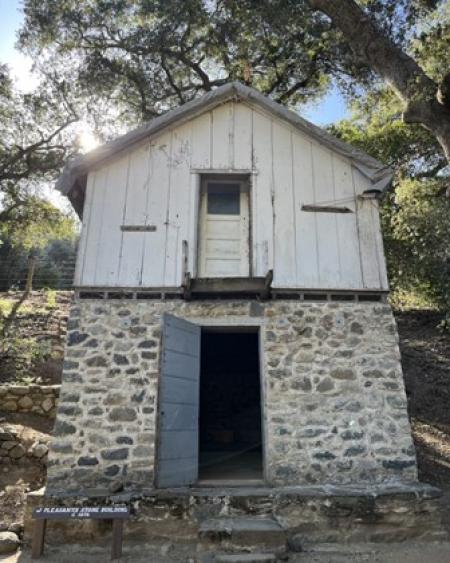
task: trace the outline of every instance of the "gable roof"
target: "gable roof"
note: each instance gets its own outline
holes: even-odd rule
[[[139,142],[156,135],[174,125],[183,123],[228,101],[244,101],[260,107],[269,113],[286,122],[331,150],[350,160],[355,167],[373,183],[372,189],[382,191],[389,185],[392,178],[392,169],[359,149],[334,137],[324,130],[301,117],[296,113],[275,102],[254,89],[237,82],[231,82],[162,115],[124,135],[97,148],[82,156],[76,157],[67,163],[56,185],[57,189],[69,197],[77,213],[81,216],[87,175],[91,168],[113,157],[130,149]]]

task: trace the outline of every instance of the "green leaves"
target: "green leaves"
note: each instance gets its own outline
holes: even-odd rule
[[[390,195],[383,205],[383,222],[385,233],[386,248],[392,284],[395,290],[407,290],[445,310],[450,309],[450,198],[444,196],[448,182],[443,179],[425,180],[403,179],[396,185],[395,194]]]
[[[191,99],[230,80],[241,80],[282,101],[293,105],[318,96],[325,91],[327,81],[322,78],[327,70],[325,52],[332,49],[334,33],[323,17],[312,16],[306,3],[292,0],[274,0],[260,3],[254,0],[226,1],[181,0],[87,1],[26,0],[25,4],[26,22],[20,36],[21,46],[38,59],[51,57],[62,76],[77,83],[82,91],[82,97],[91,99],[90,111],[102,100],[108,100],[115,113],[128,127]]]
[[[0,244],[2,239],[7,239],[10,245],[14,248],[18,248],[25,252],[34,251],[44,248],[52,239],[64,239],[73,240],[76,235],[75,225],[74,220],[68,217],[48,202],[35,196],[29,196],[23,204],[11,210],[7,220],[3,220],[0,224]]]
[[[364,150],[383,161],[392,165],[396,171],[392,190],[384,197],[381,207],[381,215],[390,283],[393,294],[393,301],[396,306],[418,307],[433,306],[448,310],[450,306],[450,198],[445,196],[449,183],[446,161],[436,141],[427,131],[417,126],[408,126],[402,122],[398,102],[391,92],[385,89],[377,89],[355,103],[352,118],[334,125],[331,130],[334,134]]]

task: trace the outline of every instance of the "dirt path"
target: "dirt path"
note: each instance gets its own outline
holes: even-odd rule
[[[450,543],[402,543],[398,544],[355,545],[342,548],[335,546],[322,546],[313,551],[292,555],[287,559],[288,563],[450,563]],[[173,546],[168,544],[156,550],[146,546],[125,547],[122,563],[201,563],[201,559],[183,552],[174,553]],[[73,545],[57,549],[47,549],[44,561],[51,563],[103,563],[110,562],[108,548],[102,548],[94,547],[90,549],[80,546]],[[3,563],[31,563],[29,550],[9,557],[0,558]]]

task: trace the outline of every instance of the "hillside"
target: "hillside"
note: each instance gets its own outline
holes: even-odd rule
[[[67,320],[73,292],[65,291],[43,290],[32,292],[31,296],[20,308],[17,317],[10,330],[10,338],[0,341],[0,384],[29,383],[56,384],[60,382]],[[0,318],[8,315],[14,302],[20,294],[12,292],[0,293]]]
[[[420,479],[444,488],[450,488],[450,334],[442,332],[436,327],[442,318],[438,313],[427,311],[396,312],[402,356],[402,362],[408,398],[409,410],[419,464]]]

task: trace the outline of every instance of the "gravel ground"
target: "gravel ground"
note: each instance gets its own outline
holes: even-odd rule
[[[450,563],[450,543],[413,543],[389,544],[368,544],[343,547],[332,545],[327,546],[322,545],[313,551],[291,555],[287,561],[291,563],[432,563]],[[156,550],[149,547],[125,547],[122,563],[201,563],[202,559],[193,557],[183,552],[174,553],[170,546],[166,545]],[[89,549],[83,546],[72,545],[61,548],[51,548],[46,550],[45,561],[49,563],[97,563],[110,562],[108,547],[101,548],[93,547]],[[8,557],[0,558],[3,563],[28,563],[32,561],[28,550]]]

